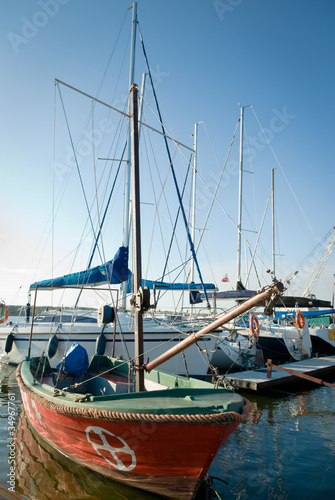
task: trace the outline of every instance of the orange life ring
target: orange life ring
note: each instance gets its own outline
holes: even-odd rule
[[[304,315],[300,312],[297,312],[295,319],[296,324],[297,328],[302,329],[304,328],[305,324],[305,319]]]
[[[4,303],[1,303],[0,306],[0,324],[3,324],[8,319],[9,315],[9,311],[7,307]]]
[[[257,316],[256,316],[253,314],[251,314],[249,320],[249,324],[251,333],[253,336],[253,337],[257,339],[259,336],[259,322]]]

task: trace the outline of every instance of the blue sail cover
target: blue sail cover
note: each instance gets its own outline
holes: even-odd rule
[[[128,280],[130,272],[128,269],[128,247],[120,247],[112,260],[109,261],[105,264],[88,269],[87,270],[69,274],[61,277],[36,282],[30,285],[30,290],[34,290],[37,286],[40,289],[50,289],[68,286],[75,287],[73,288],[84,286],[95,286],[108,283],[113,284],[118,284]]]
[[[305,318],[313,318],[328,315],[334,314],[335,313],[335,309],[329,309],[327,310],[323,310],[301,311]],[[292,320],[294,319],[296,315],[296,311],[276,311],[275,314],[276,318],[281,319],[285,319]]]
[[[149,289],[153,289],[155,285],[157,289],[184,291],[197,290],[201,290],[205,287],[206,290],[215,290],[216,286],[211,283],[204,283],[203,285],[200,283],[171,283],[159,281],[142,280],[143,286],[147,286]]]

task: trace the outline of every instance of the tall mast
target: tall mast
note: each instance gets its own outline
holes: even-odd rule
[[[132,215],[133,249],[134,282],[135,304],[134,320],[135,338],[135,359],[136,381],[135,379],[136,393],[144,390],[143,352],[143,307],[141,261],[141,236],[140,213],[140,190],[138,145],[139,141],[138,136],[138,102],[137,95],[138,93],[137,86],[133,84],[130,89],[131,115],[131,177],[132,181],[131,185]]]
[[[237,257],[237,287],[239,282],[241,282],[241,242],[242,220],[242,191],[243,169],[243,129],[244,111],[244,107],[241,106],[240,117],[240,149],[239,172],[239,197],[238,220],[238,234]]]
[[[274,191],[274,169],[272,169],[271,178],[271,183],[272,203],[272,270],[274,277],[275,275],[275,215],[274,208],[275,210]]]
[[[198,123],[195,123],[194,134],[194,152],[193,169],[192,192],[192,222],[191,235],[194,247],[195,247],[195,222],[196,188],[196,184],[197,162],[197,137]],[[194,258],[192,258],[191,271],[191,282],[194,282]]]
[[[124,216],[123,239],[123,246],[129,248],[129,235],[130,201],[130,172],[131,168],[130,164],[131,158],[131,127],[129,122],[128,130],[127,153],[127,159],[125,176],[124,205]],[[136,34],[137,22],[137,2],[134,2],[132,6],[132,21],[131,44],[129,79],[129,89],[134,82],[135,58]],[[122,286],[122,308],[126,309],[127,282],[124,282]],[[130,116],[131,105],[131,100],[129,97],[128,106],[128,113]]]

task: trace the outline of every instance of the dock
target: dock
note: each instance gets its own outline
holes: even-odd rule
[[[228,374],[225,377],[227,381],[239,388],[254,391],[266,391],[274,389],[278,389],[282,386],[288,384],[295,383],[309,377],[326,377],[335,373],[335,356],[312,358],[276,366],[272,365],[270,378],[268,378],[268,367],[258,369]],[[287,372],[283,370],[293,370],[302,376]]]

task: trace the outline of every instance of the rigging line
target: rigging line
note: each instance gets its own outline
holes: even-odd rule
[[[176,140],[163,124],[159,115],[157,115],[147,100],[146,100],[143,95],[143,99],[145,103],[148,108],[152,113],[162,128],[164,128],[164,132],[162,132],[141,121],[138,123],[153,131],[161,135],[166,139],[168,139],[172,141],[180,150],[181,154],[183,155],[185,159],[187,159],[185,155],[180,148],[184,148],[190,151],[194,154],[194,149]],[[146,73],[150,76],[150,72]]]
[[[63,85],[78,93],[87,97],[102,105],[107,107],[129,119],[131,118],[129,114],[122,111],[86,93],[60,80],[55,79],[55,83]],[[164,136],[164,139],[168,139],[172,141],[176,144],[193,152],[192,148],[176,140],[170,135],[169,135],[164,132],[158,130],[143,122],[139,121],[138,123],[160,135]]]
[[[100,230],[95,240],[87,266],[87,269],[89,269],[92,263],[96,249],[98,246],[98,242],[101,232],[101,230],[104,224],[109,207],[112,196],[113,195],[117,179],[119,174],[123,159],[124,156],[126,151],[127,143],[125,143],[125,144],[114,179],[114,180],[105,209],[101,222],[99,225]],[[78,293],[78,297],[75,305],[76,307],[78,303],[82,292],[82,290]],[[84,229],[83,233],[84,235],[85,227]],[[106,264],[106,259],[105,261],[105,266]],[[87,224],[88,220],[86,223]]]
[[[198,272],[199,278],[203,286],[205,296],[208,308],[210,308],[207,292],[204,285],[202,275],[197,258],[195,252],[194,245],[190,234],[188,228],[188,224],[186,216],[180,195],[180,193],[175,173],[169,148],[166,136],[165,135],[165,128],[162,123],[162,119],[155,89],[153,82],[152,75],[150,69],[149,64],[144,45],[143,38],[139,27],[139,32],[143,51],[146,63],[155,101],[161,124],[163,135],[164,133],[164,140],[167,152],[171,167],[171,170],[179,202],[181,209],[182,216],[184,221],[186,231],[189,242],[192,255]]]
[[[165,191],[162,186],[163,191],[163,194],[170,223],[171,223],[171,227],[176,227],[176,220],[173,224],[173,221],[170,209],[170,204],[165,193]],[[176,243],[180,259],[182,260],[181,250],[179,244],[178,240],[177,238]],[[157,168],[157,164],[156,162],[157,174],[161,184],[163,186],[160,174],[160,170]],[[154,155],[154,149],[152,146],[152,142],[151,142],[149,134],[148,133],[148,137],[150,142],[151,149]],[[166,257],[166,261],[165,270],[166,270],[168,264],[167,261],[169,257]],[[177,145],[174,156],[175,159],[175,157],[178,149]],[[171,167],[170,164],[168,169],[167,176],[169,172]],[[178,213],[180,212],[180,208],[178,208]],[[163,272],[163,276],[164,278],[165,271]]]
[[[190,261],[191,261],[192,257],[188,257],[190,258],[183,263],[173,269],[168,273],[165,275],[167,276],[180,268],[180,270],[176,277],[174,279],[172,283],[176,282],[181,274],[184,272],[187,265]],[[162,297],[170,290],[163,290],[159,289],[159,294],[161,291]],[[187,290],[183,290],[186,291],[190,291],[190,289],[188,286]],[[183,294],[181,294],[181,297],[183,297]],[[178,291],[176,290],[171,290],[174,291]],[[180,302],[180,301],[181,300],[177,301]]]
[[[248,152],[250,166],[250,170],[246,171],[246,170],[243,171],[252,175],[252,185],[254,208],[253,206],[254,214],[254,220],[256,220],[257,219],[256,214],[257,214],[256,205],[256,194],[255,192],[254,171],[251,157],[249,143],[246,129],[246,125],[244,121],[244,137],[247,144],[247,148]],[[246,210],[245,211],[249,218],[249,222],[255,231],[256,227],[255,224],[251,217],[250,216],[250,211],[248,210],[246,205],[243,199],[242,200],[243,206]]]
[[[217,163],[219,167],[220,166],[220,162],[215,151],[213,144],[209,136],[209,134],[206,127],[205,123],[202,121],[198,123],[200,123],[202,124],[205,130],[207,138],[211,147],[212,151],[213,154],[216,160],[216,164]],[[238,120],[237,126],[238,128],[239,118]]]
[[[116,172],[112,187],[108,198],[101,224],[101,228],[103,227],[112,196],[120,170],[121,165],[123,160],[123,157],[125,152],[126,146],[125,146],[122,153],[120,162]],[[97,247],[100,235],[99,232],[92,247],[91,253],[88,264],[87,263],[87,268],[89,268],[91,264]],[[107,191],[107,185],[110,179],[112,170],[111,168],[106,185],[106,189],[104,194],[103,201],[104,202]],[[106,160],[105,166],[103,174],[108,164]],[[109,152],[109,154],[111,150],[114,145],[111,145]],[[102,175],[99,184],[98,188],[102,181]],[[121,134],[121,128],[120,126],[119,134]],[[85,226],[85,228],[88,222],[88,218]],[[93,201],[91,207],[93,207]]]
[[[59,193],[57,197],[53,199],[53,203],[51,211],[47,221],[44,228],[43,233],[45,232],[49,224],[51,218],[51,223],[50,228],[43,247],[37,268],[38,268],[43,254],[51,233],[52,239],[53,237],[54,226],[56,217],[60,208],[61,202],[65,193],[66,185],[64,189],[63,194]],[[55,137],[56,135],[55,130],[56,126],[54,123],[54,155],[53,162],[55,166],[53,170],[56,170],[55,151]],[[58,203],[58,207],[55,212],[56,201]],[[38,247],[42,239],[41,236],[37,246]],[[69,175],[67,178],[66,184],[69,182]],[[51,268],[51,272],[52,274],[53,264]],[[55,94],[56,92],[56,84],[55,86]],[[54,246],[52,243],[52,247]]]
[[[216,187],[214,194],[212,195],[212,199],[202,231],[197,245],[196,252],[198,251],[204,234],[205,232],[208,221],[214,204],[219,188],[224,172],[226,168],[227,164],[231,151],[236,135],[238,128],[240,120],[240,117],[237,122],[236,126],[230,145],[220,176],[219,180]]]
[[[252,105],[251,107],[253,112],[258,123],[267,142],[273,154],[278,165],[279,166],[293,196],[303,216],[315,239],[317,239],[317,238],[309,222],[295,193],[294,192],[292,187],[280,163],[278,158],[275,153],[263,128],[259,120],[253,107]]]
[[[125,144],[117,170],[109,196],[107,202],[101,222],[100,226],[102,230],[105,220],[111,200],[115,187],[117,179],[118,178],[123,159],[126,150],[127,144]],[[100,236],[100,231],[98,235],[97,235],[95,243],[91,253],[90,259],[88,264],[88,268],[91,265],[96,248],[98,244],[98,240]]]
[[[154,229],[156,220],[157,217],[159,221],[160,224],[160,220],[157,216],[159,207],[162,196],[165,200],[171,224],[172,226],[172,219],[169,207],[169,205],[167,201],[164,188],[168,178],[170,169],[169,170],[168,168],[166,177],[162,186],[158,201],[156,204],[156,208],[154,218],[154,222],[152,232],[150,247],[150,251],[151,251],[154,233]],[[169,255],[169,251],[168,254],[165,258],[165,265],[163,273],[163,278],[167,267],[167,262]],[[178,242],[177,241],[177,245],[180,257],[181,257],[181,254]],[[177,151],[177,148],[175,151],[174,158]],[[150,254],[149,252],[149,256],[150,258]],[[148,273],[148,268],[147,271]]]
[[[310,264],[310,259],[314,260],[318,260],[315,256],[316,253],[321,245],[324,247],[331,234],[332,230],[330,230],[319,242],[304,259],[299,265],[296,269],[299,272],[303,269],[306,264]],[[290,278],[285,278],[288,279]]]
[[[215,275],[212,268],[211,264],[211,260],[209,259],[206,248],[204,246],[203,250],[206,256],[208,264],[209,267],[212,275],[213,281],[214,283],[215,281]]]
[[[55,148],[56,142],[56,94],[57,96],[56,88],[55,84],[54,93],[54,130],[53,153],[53,184],[52,207],[52,211],[51,215],[52,219],[51,229],[50,229],[52,237],[52,258],[51,273],[53,278],[54,266],[54,228],[55,216],[57,214],[60,207],[60,203],[57,210],[55,215],[55,196],[54,198],[55,189],[55,158],[56,146]],[[65,112],[63,101],[60,93],[60,89],[58,88],[61,100],[66,121],[67,123],[67,118]],[[60,304],[63,299],[65,291],[63,290],[60,297],[58,304]],[[51,304],[53,305],[54,290],[52,290],[51,297]],[[78,252],[79,249],[79,245],[75,251]],[[63,196],[64,196],[65,191],[64,189]]]
[[[226,168],[227,164],[231,151],[239,126],[240,117],[237,122],[236,126],[230,145],[224,164],[221,171],[220,177],[217,184],[214,194],[212,194],[212,198],[211,203],[209,209],[207,213],[206,219],[198,241],[196,249],[196,254],[200,247],[201,242],[206,230],[210,215],[218,192],[223,175]],[[202,181],[200,175],[197,171],[197,174]],[[204,122],[203,124],[205,129],[207,134],[207,132]],[[228,217],[230,216],[225,212]],[[187,277],[188,279],[189,272]]]
[[[196,194],[193,191],[195,187],[194,182],[195,172],[193,172],[192,179],[191,178],[189,197],[187,218],[189,222],[189,226],[191,230],[194,237],[195,242],[195,198]],[[192,271],[192,260],[188,271],[185,267],[185,271],[183,279],[186,282]],[[184,251],[184,260],[186,260],[189,253],[188,239],[186,241]],[[191,155],[190,161],[192,161],[192,157]],[[187,175],[189,168],[188,166]],[[182,303],[182,308],[184,305]],[[193,206],[193,211],[192,209]],[[194,223],[194,228],[193,226]],[[194,213],[193,212],[194,209]],[[194,214],[194,218],[193,217]]]
[[[168,263],[170,253],[174,235],[179,215],[180,211],[180,207],[179,206],[173,229],[172,238],[169,246],[169,250],[167,255],[165,259],[165,265],[162,276],[158,279],[163,280],[166,274],[166,270]],[[163,194],[165,200],[170,221],[172,226],[172,219],[170,211],[168,202],[165,195],[164,186],[168,178],[166,177],[164,182],[162,182],[159,169],[157,168],[157,164],[156,162],[157,174],[159,179],[162,186],[161,195],[160,193],[159,200]],[[182,195],[183,198],[186,183],[188,174],[189,172],[191,159],[188,162],[188,169],[183,190]],[[150,137],[148,133],[148,138],[152,152],[154,153],[154,149],[150,140]],[[181,258],[181,252],[179,247],[178,240],[176,240],[178,251]],[[163,291],[159,290],[157,298],[157,303],[162,292]],[[156,207],[157,205],[156,213],[157,213],[159,202],[157,202],[155,197]],[[158,219],[158,220],[160,224],[160,219]],[[177,152],[178,147],[175,151]],[[167,175],[168,175],[169,171],[168,170]],[[148,268],[147,273],[148,275]],[[149,167],[150,170],[150,164]]]
[[[246,281],[247,284],[250,274],[252,265],[253,265],[255,254],[257,251],[257,249],[263,226],[268,208],[269,203],[271,198],[272,193],[270,192],[268,197],[266,205],[261,224],[257,237],[256,244],[255,242],[255,247],[251,256],[252,257],[251,260],[247,274]]]
[[[147,142],[145,140],[145,148],[147,156],[148,165],[150,176],[152,190],[155,204],[154,220],[151,235],[151,239],[149,251],[149,255],[147,261],[147,267],[145,276],[148,276],[149,268],[150,257],[154,232],[155,223],[158,211],[158,207],[162,196],[164,192],[164,187],[167,181],[169,170],[163,183],[163,185],[161,181],[161,191],[157,200],[155,190],[154,188],[153,177],[150,164],[148,150],[147,146]],[[162,242],[163,247],[165,256],[166,256],[166,251],[164,241],[162,228],[160,219],[158,216],[158,221]],[[160,174],[157,166],[157,162],[155,161],[157,171],[160,182],[161,180]],[[151,142],[149,137],[148,137],[152,152],[154,153]],[[171,216],[168,209],[169,216],[171,220]],[[155,157],[154,158],[156,161]]]
[[[128,11],[126,11],[125,15],[115,42],[114,47],[110,56],[104,73],[97,91],[95,95],[95,98],[97,99],[100,94],[102,87],[102,86],[104,82],[113,57],[122,31],[127,17]],[[120,70],[119,75],[117,81],[115,85],[115,91],[113,97],[112,102],[114,101],[115,97],[116,90],[121,77],[121,68]],[[88,116],[84,130],[86,130],[88,126],[89,120],[89,116]],[[122,68],[123,67],[126,54],[126,50],[125,52],[121,67]],[[96,101],[94,98],[93,100],[95,105]],[[106,128],[107,126],[107,122],[105,127]],[[110,112],[112,111],[110,108]],[[63,82],[58,82],[61,83]]]
[[[36,269],[39,269],[42,258],[48,241],[51,233],[51,273],[53,278],[54,258],[54,231],[55,219],[58,212],[58,208],[55,214],[55,206],[56,202],[55,197],[55,181],[56,159],[55,149],[56,139],[56,107],[57,97],[56,86],[54,86],[54,119],[53,142],[53,169],[52,173],[53,177],[52,194],[52,206],[43,230],[35,249],[34,255],[37,255],[37,250],[42,243],[42,239],[48,227],[49,227],[49,230],[37,263]],[[32,278],[33,283],[36,279],[36,270]],[[51,225],[48,224],[51,219]]]
[[[54,119],[53,142],[53,175],[52,198],[52,221],[51,228],[52,232],[51,239],[51,265],[52,271],[51,276],[53,281],[54,257],[54,232],[55,212],[54,214],[55,208],[55,159],[56,153],[55,155],[56,141],[56,104],[57,94],[56,87],[54,87]],[[53,308],[53,290],[51,296],[51,305]]]
[[[226,210],[218,200],[219,199],[215,198],[216,203],[218,204],[228,218],[233,224],[236,229],[238,229],[238,227]],[[198,173],[198,175],[199,179],[210,193],[213,197],[213,193],[210,188],[202,178]],[[253,249],[251,245],[245,236],[241,233],[242,238],[244,239],[246,244],[252,249]],[[264,267],[265,269],[269,269],[268,268],[259,256],[259,255],[255,254],[260,262]]]
[[[92,219],[91,216],[85,191],[82,178],[80,171],[76,153],[74,146],[72,137],[69,125],[68,120],[65,109],[64,104],[60,90],[60,88],[58,85],[58,89],[64,114],[68,132],[72,149],[74,155],[75,161],[76,166],[80,181],[83,193],[86,206],[91,224],[93,234],[96,239],[96,237]],[[101,256],[99,248],[98,249],[101,259]]]
[[[173,138],[174,137],[170,134],[166,133],[166,131],[162,132],[149,125],[148,124],[141,121],[138,122],[138,123],[155,132],[161,135],[166,139],[168,139],[172,141],[175,145],[179,147],[179,146],[184,148],[192,152],[194,152],[192,148],[180,142]],[[152,109],[146,100],[144,99],[149,109],[153,110]],[[161,126],[163,127],[162,123]]]
[[[72,87],[62,82],[55,79],[55,85],[57,85],[57,83],[60,83],[67,87],[84,95],[88,97],[89,97],[88,94],[83,93]],[[87,129],[89,124],[90,118],[90,113],[89,116],[87,118],[86,123],[84,127],[84,131],[88,130]],[[104,103],[92,97],[91,100],[92,102],[92,99],[95,103],[98,102],[99,102],[104,105],[110,108],[111,107]],[[84,136],[84,133],[86,132],[82,132],[81,138],[80,141],[82,141]],[[105,127],[106,130],[107,125],[107,121]],[[120,111],[121,114],[126,114],[124,113],[123,113]],[[121,126],[120,128],[120,134],[121,132]],[[99,89],[98,93],[98,95],[100,91]],[[110,109],[110,113],[111,113],[111,109]],[[125,105],[124,108],[125,110]]]
[[[94,112],[93,101],[91,101],[91,106],[92,106],[91,110],[92,118],[92,143],[93,165],[94,181],[95,195],[97,212],[98,226],[98,235],[96,236],[96,240],[98,240],[101,236],[101,230],[100,213],[98,195],[98,190],[96,172],[95,148],[94,137]],[[108,276],[107,271],[105,252],[105,251],[102,238],[101,239],[101,249],[103,257],[103,258],[102,262],[105,264],[105,268],[106,276]]]
[[[178,275],[173,281],[174,283],[178,277],[183,270],[184,268],[187,264],[192,258],[193,257],[190,257],[182,263],[177,266],[173,269],[164,275],[167,276],[168,276],[180,268],[181,268],[181,270]],[[162,281],[163,276],[161,276],[157,281],[161,280]]]
[[[165,275],[167,276],[180,268],[181,268],[179,272],[175,278],[174,279],[172,283],[177,281],[181,273],[184,271],[185,267],[191,259],[191,257],[188,257],[190,258],[183,263],[173,269],[168,273]],[[158,293],[162,293],[162,297],[169,291],[171,291],[171,290],[166,290],[158,289]],[[158,280],[154,280],[157,281],[162,280],[162,278],[161,276]],[[172,291],[176,291],[177,290],[173,290]],[[158,303],[158,298],[157,301]]]
[[[96,94],[96,96],[99,96],[108,71],[113,57],[122,31],[127,17],[129,8],[126,12],[122,23],[118,34],[116,38],[112,52],[107,63],[107,65]]]
[[[58,79],[54,79],[56,84],[60,84],[67,87],[76,92],[102,105],[107,107],[112,110],[122,115],[127,118],[131,117],[126,113],[92,96],[68,84]]]
[[[122,120],[119,124],[118,127],[118,131],[115,131],[114,138],[107,153],[107,158],[111,158],[113,156],[112,149],[115,148],[115,156],[118,145],[120,142],[124,131],[122,125],[126,123]],[[102,174],[101,175],[101,181],[99,182],[99,186],[100,186],[104,174],[108,166],[109,165],[110,165],[109,172],[106,182],[105,181],[106,186],[102,201],[102,205],[106,204],[105,203],[108,192],[108,187],[110,180],[113,168],[112,168],[114,164],[109,164],[108,159],[106,159]]]
[[[97,238],[101,237],[101,246],[104,262],[105,269],[107,280],[108,288],[113,305],[115,306],[113,294],[112,293],[110,281],[108,279],[108,275],[106,258],[104,245],[102,237],[102,231],[101,233],[102,228],[100,218],[100,213],[98,195],[98,190],[96,174],[95,146],[94,143],[94,104],[92,100],[92,139],[93,161],[94,177],[95,189],[95,193],[97,208],[97,214],[99,230]],[[113,272],[114,264],[114,260],[111,271]]]
[[[180,213],[180,205],[178,208],[176,217],[172,233],[168,250],[162,276],[162,280],[163,280],[166,274],[166,272],[171,251],[174,238],[178,221]],[[191,161],[189,161],[187,170],[183,187],[182,192],[182,198],[183,198],[190,170]],[[159,293],[157,298],[157,302],[159,300],[160,292]],[[179,250],[179,245],[178,248]]]
[[[258,283],[258,287],[261,288],[261,283],[258,272],[257,268],[254,261],[252,263],[256,276]],[[251,256],[252,254],[251,249],[249,247],[249,252]]]

